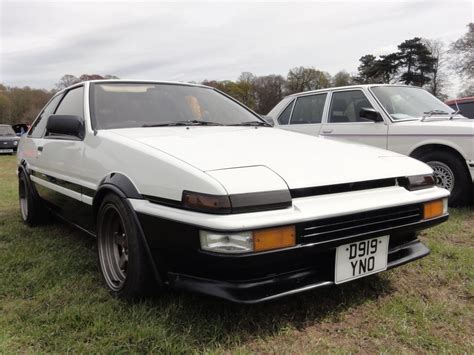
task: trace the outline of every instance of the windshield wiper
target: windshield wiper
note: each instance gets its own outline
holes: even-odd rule
[[[243,122],[235,124],[229,124],[229,126],[264,126],[271,127],[271,125],[265,122],[261,121],[246,121],[248,122]]]
[[[423,115],[421,121],[423,121],[427,118],[432,116],[433,114],[448,115],[449,113],[443,110],[435,109],[434,110],[426,111],[428,112],[423,112]]]
[[[142,127],[153,127],[172,126],[222,126],[223,124],[216,122],[205,121],[195,120],[186,120],[184,121],[168,122],[152,124],[143,124]]]
[[[457,100],[455,100],[456,107],[456,111],[453,111],[450,116],[449,119],[450,120],[452,120],[454,117],[455,116],[459,114],[460,113],[460,109],[458,105]]]

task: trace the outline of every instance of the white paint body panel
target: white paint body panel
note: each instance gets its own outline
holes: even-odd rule
[[[303,188],[414,175],[431,174],[433,170],[425,164],[400,154],[359,144],[338,142],[324,137],[318,138],[273,128],[259,127],[166,127],[132,128],[92,131],[89,110],[89,82],[84,84],[86,135],[83,141],[21,138],[18,162],[25,160],[29,168],[45,174],[95,190],[110,173],[119,173],[129,178],[140,194],[180,201],[184,190],[220,195]],[[446,190],[435,188],[410,192],[403,188],[394,187],[293,199],[292,207],[278,210],[220,216],[194,212],[158,205],[145,200],[131,200],[133,207],[140,212],[214,229],[231,230],[266,227],[414,203],[446,197],[450,194]],[[75,193],[71,196],[91,205],[92,197]],[[44,149],[42,153],[37,150],[41,145]]]
[[[203,172],[252,166],[263,166],[271,170],[285,181],[290,189],[300,188],[412,175],[429,174],[433,171],[427,165],[396,153],[356,144],[338,142],[324,138],[315,138],[272,128],[236,127],[179,127],[168,128],[158,127],[112,130],[106,133],[108,138],[116,135],[113,139],[127,141],[134,146],[141,143],[145,150],[154,149],[158,155],[166,153],[175,158],[178,163],[185,162]],[[253,177],[254,181],[266,178],[256,173]],[[241,172],[235,171],[236,177]],[[154,184],[159,183],[153,179]],[[249,179],[253,175],[247,175]],[[254,184],[263,183],[259,181]]]
[[[303,222],[321,218],[327,218],[354,213],[429,201],[448,197],[449,193],[445,190],[437,187],[411,192],[401,187],[389,187],[383,188],[301,198],[293,199],[293,204],[291,208],[277,210],[229,215],[211,215],[197,212],[180,210],[173,208],[152,203],[145,200],[130,200],[136,211],[150,215],[187,223],[206,229],[229,231],[233,231],[262,228]]]

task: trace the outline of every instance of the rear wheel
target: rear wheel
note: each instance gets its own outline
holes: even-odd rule
[[[425,153],[416,158],[426,163],[433,169],[436,183],[437,186],[447,189],[451,194],[449,201],[449,206],[457,206],[462,205],[468,202],[471,194],[472,185],[461,160],[455,155],[451,153],[443,151],[435,151],[431,152]]]
[[[97,243],[99,267],[105,284],[112,295],[129,300],[137,299],[148,294],[154,283],[151,271],[147,261],[147,257],[144,245],[137,225],[128,206],[123,202],[121,198],[114,194],[109,194],[104,199],[101,204],[98,214],[97,223]]]
[[[19,177],[19,201],[21,216],[24,223],[31,227],[41,224],[43,224],[49,221],[49,212],[44,204],[40,200],[36,193],[32,188],[31,183],[27,177],[24,172],[20,172]]]

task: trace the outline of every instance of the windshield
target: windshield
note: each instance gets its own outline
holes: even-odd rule
[[[169,126],[178,125],[235,125],[249,123],[264,123],[258,117],[237,103],[218,92],[210,88],[171,84],[137,83],[102,83],[92,85],[91,101],[92,99],[91,111],[96,129],[108,129],[132,127]]]
[[[13,127],[7,126],[0,126],[0,136],[17,136],[12,128]]]
[[[394,120],[413,119],[420,119],[424,116],[439,115],[446,116],[454,112],[451,108],[426,91],[420,88],[393,86],[381,86],[379,87],[372,87],[371,90],[390,115]]]

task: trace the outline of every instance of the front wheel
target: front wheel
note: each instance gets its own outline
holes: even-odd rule
[[[449,206],[458,206],[467,203],[471,195],[471,182],[461,160],[453,154],[443,151],[434,151],[421,155],[418,159],[428,164],[433,169],[436,183],[437,186],[447,189],[451,194],[449,201]]]
[[[121,198],[114,194],[109,194],[104,199],[101,204],[98,214],[97,223],[97,246],[99,267],[105,284],[113,296],[129,300],[137,299],[148,294],[154,281],[152,275],[143,243],[139,234],[139,229],[128,206],[123,202]]]

